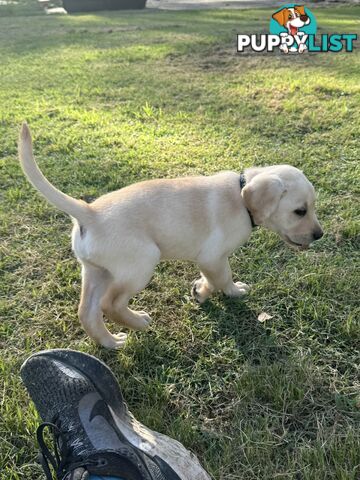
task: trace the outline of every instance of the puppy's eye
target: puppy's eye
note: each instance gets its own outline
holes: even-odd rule
[[[299,208],[301,209],[297,209],[293,212],[297,215],[301,217],[305,216],[307,212],[308,211],[304,208]]]

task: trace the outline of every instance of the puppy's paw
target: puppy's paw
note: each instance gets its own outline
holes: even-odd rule
[[[231,285],[228,289],[224,290],[224,294],[233,297],[241,297],[246,295],[250,289],[249,285],[246,284],[241,282],[236,282]]]
[[[211,295],[212,291],[212,290],[208,285],[205,279],[204,278],[200,278],[200,279],[194,281],[192,285],[191,295],[197,303],[204,303],[209,296]]]
[[[134,328],[137,330],[141,331],[146,330],[149,326],[152,320],[150,316],[146,312],[142,311],[137,311],[139,312],[134,312],[136,316],[136,320],[134,323]]]
[[[122,332],[116,335],[112,335],[101,341],[101,345],[106,348],[109,349],[119,349],[123,347],[125,343],[127,338],[127,334]]]
[[[239,281],[235,283],[236,287],[239,287],[237,288],[247,291],[245,292],[249,292],[250,288],[251,287],[247,284]]]
[[[151,317],[147,313],[143,311],[134,311],[128,308],[116,311],[107,312],[107,317],[112,321],[119,324],[129,328],[133,330],[137,330],[142,331],[147,329],[151,321]],[[121,333],[120,335],[126,335]]]

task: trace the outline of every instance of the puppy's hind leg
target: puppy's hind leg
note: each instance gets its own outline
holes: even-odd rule
[[[101,306],[101,299],[111,282],[111,275],[104,269],[87,264],[82,264],[82,290],[79,308],[79,318],[87,334],[94,340],[106,348],[116,349],[124,345],[127,336],[124,332],[117,335],[111,334],[105,326]]]
[[[215,289],[213,285],[209,283],[208,279],[206,277],[202,271],[201,273],[201,277],[192,283],[192,287],[191,294],[195,301],[199,303],[204,303],[207,299],[214,291]]]
[[[160,253],[157,247],[151,248],[147,245],[146,252],[147,255],[143,255],[130,265],[121,262],[121,269],[117,273],[113,272],[115,279],[106,292],[101,301],[101,308],[105,314],[110,320],[134,330],[145,330],[149,325],[151,321],[151,317],[145,312],[132,310],[128,307],[128,303],[131,297],[143,290],[150,280],[154,269],[160,259]]]
[[[109,320],[134,330],[144,330],[150,325],[151,317],[145,312],[132,310],[128,307],[128,303],[132,295],[127,289],[125,285],[117,284],[112,284],[102,299],[101,303],[101,307],[104,313],[108,318]]]

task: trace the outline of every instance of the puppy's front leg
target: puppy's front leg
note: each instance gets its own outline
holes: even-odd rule
[[[232,272],[227,257],[222,257],[222,258],[209,262],[202,262],[200,266],[202,277],[193,283],[192,294],[193,296],[199,303],[203,303],[214,291],[222,290],[225,295],[238,297],[243,296],[248,292],[249,286],[241,282],[234,283],[232,279]]]

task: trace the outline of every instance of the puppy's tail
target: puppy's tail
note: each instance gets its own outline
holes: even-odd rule
[[[63,193],[54,187],[44,176],[39,169],[33,156],[32,141],[30,130],[26,122],[24,122],[20,131],[19,144],[19,157],[22,169],[30,182],[48,201],[62,211],[78,220],[80,224],[85,224],[94,217],[94,213],[89,205],[85,202],[81,200],[77,200]]]

